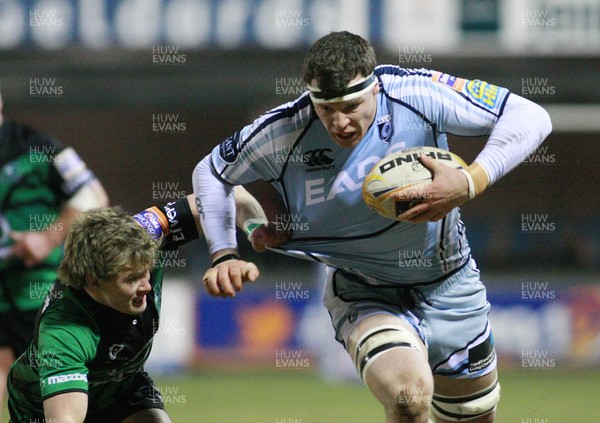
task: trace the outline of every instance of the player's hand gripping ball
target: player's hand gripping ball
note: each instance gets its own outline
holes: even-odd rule
[[[421,188],[433,181],[433,174],[421,164],[419,158],[420,154],[424,154],[448,166],[458,169],[466,169],[467,165],[460,157],[449,151],[432,147],[423,146],[409,148],[390,154],[377,163],[364,179],[362,189],[362,194],[364,202],[382,216],[390,219],[397,220],[399,215],[419,203],[423,199],[418,197],[405,201],[397,201],[392,195],[410,189]]]

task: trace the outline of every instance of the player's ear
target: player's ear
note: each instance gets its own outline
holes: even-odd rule
[[[86,275],[85,280],[86,278],[86,286],[91,288],[94,287],[99,287],[99,282],[98,280],[93,278],[89,275]]]
[[[378,94],[380,90],[380,86],[379,83],[376,83],[373,88],[373,93],[374,95]]]

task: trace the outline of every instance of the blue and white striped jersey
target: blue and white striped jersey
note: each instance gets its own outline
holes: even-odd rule
[[[361,190],[364,177],[377,162],[394,151],[413,146],[430,146],[448,149],[446,133],[469,136],[488,135],[501,114],[509,93],[506,89],[477,80],[465,80],[434,71],[406,69],[383,64],[374,70],[380,85],[375,120],[358,146],[345,150],[335,144],[314,111],[308,93],[291,102],[269,111],[215,148],[211,156],[212,164],[217,175],[229,184],[241,185],[262,179],[274,185],[283,198],[290,214],[277,217],[276,225],[294,232],[292,238],[280,248],[284,252],[317,260],[338,268],[361,275],[373,284],[420,284],[434,281],[460,267],[469,258],[470,250],[458,209],[454,209],[442,221],[419,224],[392,221],[379,216],[362,201]]]

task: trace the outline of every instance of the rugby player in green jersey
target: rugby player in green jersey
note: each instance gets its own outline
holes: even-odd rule
[[[164,408],[160,393],[143,367],[150,353],[154,334],[158,331],[164,269],[156,258],[158,249],[174,249],[200,236],[197,208],[193,204],[193,195],[170,203],[161,208],[152,207],[132,217],[117,208],[103,208],[86,212],[73,224],[65,241],[64,256],[58,271],[59,277],[50,290],[36,319],[36,328],[33,342],[12,366],[9,375],[9,409],[12,423],[28,422],[115,422],[142,423],[171,421]],[[266,220],[260,206],[242,187],[236,190],[237,221],[240,225],[250,219]],[[239,282],[254,281],[260,273],[254,264],[237,260],[226,264],[227,277]]]
[[[8,371],[15,359],[24,352],[32,339],[36,314],[47,292],[57,275],[56,270],[62,257],[61,246],[72,222],[80,212],[108,205],[108,197],[101,183],[72,147],[65,147],[57,140],[23,124],[4,118],[2,97],[0,93],[0,405],[4,403]],[[0,421],[5,421],[2,417],[2,406],[0,406]]]

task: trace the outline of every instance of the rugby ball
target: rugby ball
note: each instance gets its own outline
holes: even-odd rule
[[[389,219],[398,220],[398,216],[420,202],[424,198],[413,198],[409,200],[398,202],[391,196],[397,193],[409,189],[420,188],[432,182],[432,173],[422,165],[419,159],[420,154],[426,155],[448,166],[458,169],[466,168],[467,164],[457,155],[449,151],[432,147],[422,146],[408,148],[393,153],[385,157],[372,168],[363,181],[362,194],[364,202],[379,214]]]

